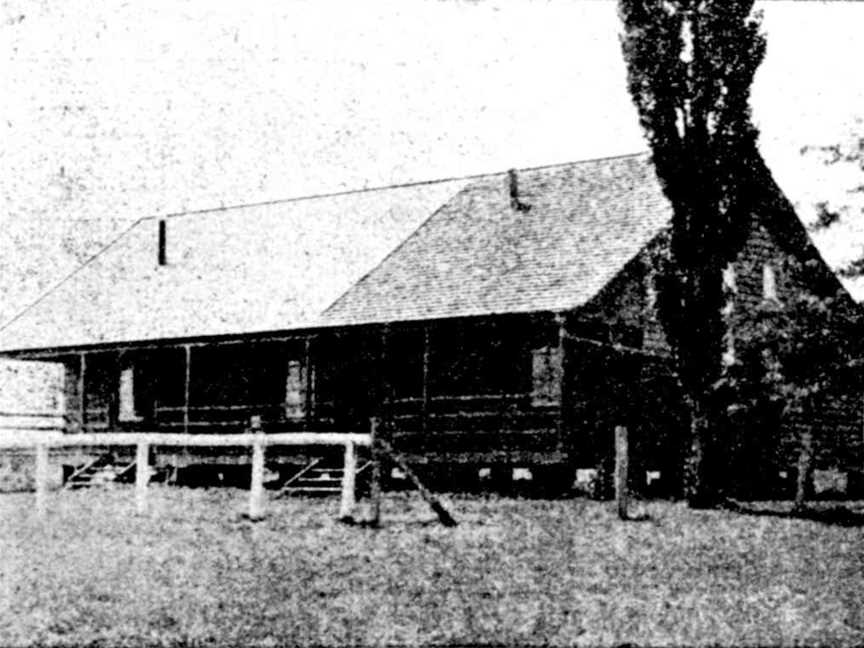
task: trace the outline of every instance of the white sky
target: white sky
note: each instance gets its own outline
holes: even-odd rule
[[[330,191],[476,173],[645,150],[626,87],[614,1],[484,2],[218,2],[214,0],[168,0],[132,3],[107,0],[7,0],[0,5],[2,121],[0,237],[0,315],[4,320],[89,253],[140,216]],[[864,114],[864,77],[860,73],[864,3],[764,2],[768,52],[754,89],[754,110],[765,156],[783,188],[805,213],[814,201],[843,202],[845,189],[864,180],[799,154],[803,145],[837,143]],[[864,231],[845,231],[827,240],[822,251],[840,263],[864,245]]]

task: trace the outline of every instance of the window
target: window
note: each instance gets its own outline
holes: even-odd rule
[[[723,286],[725,291],[733,293],[737,292],[736,277],[736,271],[734,263],[730,262],[723,270]]]
[[[734,365],[736,361],[736,353],[735,338],[733,334],[727,333],[724,340],[726,348],[722,355],[722,364],[727,367]]]
[[[657,290],[652,278],[646,285],[646,305],[647,309],[652,310],[656,308],[657,304]]]
[[[724,317],[728,317],[733,313],[735,306],[735,296],[737,293],[737,281],[735,264],[731,262],[726,265],[722,272],[722,282],[724,298],[724,304],[722,310]]]
[[[770,263],[765,263],[763,266],[763,298],[766,300],[776,301],[778,298],[777,292],[776,277],[775,271],[773,267]]]
[[[305,417],[306,401],[306,373],[301,362],[297,360],[292,360],[288,362],[285,390],[285,416],[289,419],[301,419]]]
[[[141,420],[136,411],[135,402],[135,374],[134,367],[126,367],[121,370],[119,380],[119,391],[118,420],[122,422],[129,422]]]
[[[532,406],[552,405],[559,404],[561,399],[562,355],[562,349],[558,346],[549,346],[532,350]]]

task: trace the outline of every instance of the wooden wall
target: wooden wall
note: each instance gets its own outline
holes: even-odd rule
[[[81,409],[80,372],[83,356],[86,428],[240,431],[253,415],[260,416],[266,430],[365,431],[370,416],[382,416],[395,444],[417,461],[450,463],[557,464],[608,471],[615,425],[627,425],[630,431],[634,486],[638,491],[648,472],[661,470],[668,494],[676,490],[686,440],[679,395],[669,367],[668,350],[657,316],[653,293],[654,258],[663,242],[661,237],[630,262],[593,301],[572,313],[495,316],[312,332],[283,339],[208,345],[184,345],[67,357],[67,404],[72,415]],[[832,406],[811,419],[774,431],[762,419],[744,424],[729,438],[730,461],[743,473],[795,465],[797,425],[813,428],[817,467],[860,471],[864,441],[861,394],[838,394]],[[779,299],[807,285],[808,279],[793,273],[783,250],[763,227],[756,225],[735,265],[735,308],[754,310],[763,298],[763,265],[773,264]],[[135,417],[125,416],[118,400],[121,373],[131,368],[135,387]],[[745,466],[740,457],[758,457],[759,465]]]
[[[559,337],[559,324],[552,315],[539,316],[516,316],[437,322],[419,326],[394,328],[391,332],[393,355],[384,363],[388,395],[385,401],[385,420],[395,444],[417,461],[430,462],[529,464],[564,463],[566,458],[561,426],[561,377],[563,357]]]

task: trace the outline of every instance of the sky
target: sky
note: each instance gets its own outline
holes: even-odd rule
[[[113,0],[3,0],[0,27],[2,112],[0,170],[0,321],[8,318],[141,216],[547,164],[647,150],[626,87],[615,2],[605,0],[380,2],[163,0],[120,2]],[[841,206],[849,202],[848,188],[862,183],[860,169],[825,165],[818,155],[801,155],[801,147],[837,143],[864,129],[864,79],[857,69],[864,58],[859,33],[864,21],[864,2],[762,2],[768,51],[753,88],[753,106],[762,152],[780,184],[807,219],[818,201]],[[864,248],[864,230],[854,221],[817,240],[828,261],[838,266]]]

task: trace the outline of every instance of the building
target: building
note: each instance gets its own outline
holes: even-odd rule
[[[64,405],[70,434],[78,430],[241,431],[255,415],[267,431],[362,431],[372,416],[382,417],[392,442],[416,464],[464,476],[518,470],[548,484],[569,486],[574,476],[608,469],[615,425],[630,426],[638,486],[677,492],[685,443],[676,390],[654,304],[652,275],[670,223],[671,211],[647,155],[641,154],[464,178],[195,212],[161,219],[143,218],[98,256],[0,331],[0,351],[10,358],[63,364],[65,374]],[[747,308],[805,285],[818,293],[840,288],[780,191],[768,177],[765,195],[755,199],[752,230],[732,270],[739,307]],[[861,400],[842,399],[841,415],[823,438],[821,460],[848,471],[861,466]],[[160,453],[160,462],[232,461],[228,455]],[[795,463],[778,442],[770,470]],[[787,272],[790,260],[808,261],[806,274]],[[273,461],[294,462],[296,453],[274,455]]]

